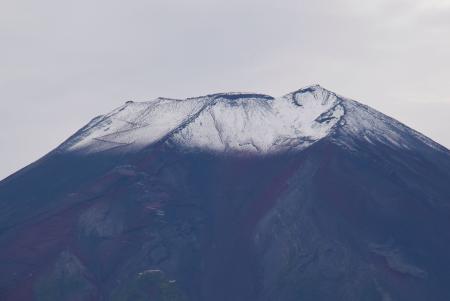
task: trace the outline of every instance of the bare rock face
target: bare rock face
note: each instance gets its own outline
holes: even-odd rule
[[[54,151],[0,183],[0,300],[180,300],[191,301],[397,300],[450,300],[450,233],[450,151],[404,125],[372,109],[317,86],[311,86],[278,98],[260,94],[240,93],[225,93],[181,100],[161,98],[144,103],[130,102],[106,115],[97,117]]]
[[[49,266],[49,269],[46,273],[42,273],[36,281],[34,286],[35,296],[37,300],[44,300],[48,301],[55,300],[87,300],[91,299],[97,294],[96,289],[86,277],[86,269],[77,257],[67,251],[63,251],[57,258],[53,266]]]

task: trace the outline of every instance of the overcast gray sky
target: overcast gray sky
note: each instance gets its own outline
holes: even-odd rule
[[[0,179],[37,159],[56,146],[96,115],[106,113],[128,100],[144,101],[160,96],[183,98],[224,91],[253,91],[279,96],[310,84],[317,83],[342,95],[358,100],[402,121],[449,148],[450,142],[450,0],[329,0],[304,1],[300,0],[132,0],[125,1],[110,0],[0,0]]]

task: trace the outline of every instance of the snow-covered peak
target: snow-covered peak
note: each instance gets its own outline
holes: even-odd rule
[[[159,98],[146,102],[128,102],[106,115],[95,118],[60,147],[62,151],[90,153],[104,151],[136,151],[159,142],[165,142],[177,145],[180,149],[235,153],[246,152],[267,154],[281,151],[302,149],[325,137],[344,114],[339,98],[334,94],[318,86],[310,86],[278,98],[267,95],[252,93],[222,93],[181,100],[177,99]]]
[[[205,149],[218,152],[242,152],[275,153],[281,151],[302,149],[327,135],[333,126],[343,114],[342,107],[338,106],[339,100],[335,97],[329,97],[326,101],[318,98],[301,96],[310,92],[298,93],[279,98],[248,97],[243,101],[239,98],[238,102],[214,101],[196,118],[188,125],[173,135],[169,140],[184,148],[191,149]],[[301,105],[298,101],[302,99],[306,100]],[[324,118],[325,114],[329,118]]]
[[[329,136],[337,143],[353,149],[359,140],[371,144],[382,143],[401,148],[412,148],[417,141],[434,148],[441,147],[429,139],[381,113],[357,102],[344,98],[317,85],[306,87],[278,98],[256,93],[221,93],[181,100],[179,99],[159,98],[146,102],[128,102],[106,115],[95,118],[60,147],[59,151],[90,153],[105,151],[134,152],[158,143],[166,143],[186,151],[198,150],[225,153],[247,153],[270,154],[287,151],[296,151],[301,150],[322,139]]]

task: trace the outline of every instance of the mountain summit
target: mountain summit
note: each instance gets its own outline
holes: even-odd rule
[[[397,122],[379,113],[353,101],[345,99],[315,84],[278,98],[260,94],[242,93],[223,93],[181,100],[177,99],[160,98],[147,102],[129,102],[106,115],[95,118],[75,135],[60,147],[61,151],[90,153],[109,151],[129,152],[141,150],[155,143],[168,142],[186,150],[205,150],[213,152],[273,154],[281,152],[301,150],[331,134],[338,128],[344,129],[347,133],[364,137],[369,142],[373,139],[394,143],[401,147],[408,147],[408,142],[402,139],[402,133],[408,130]],[[439,146],[419,134],[409,131],[413,135],[424,142],[439,148]]]
[[[401,123],[371,108],[315,85],[279,97],[250,93],[222,93],[180,100],[161,98],[146,102],[129,102],[105,115],[96,117],[61,145],[38,161],[0,182],[0,300],[182,300],[189,301],[400,300],[450,300],[450,233],[450,151]]]
[[[106,115],[96,118],[65,144],[62,148],[68,151],[78,151],[90,153],[107,150],[136,151],[163,140],[174,144],[187,150],[208,150],[214,152],[245,153],[257,153],[266,154],[289,150],[302,149],[327,135],[344,114],[344,108],[336,95],[318,86],[312,86],[279,98],[259,94],[241,93],[223,93],[181,100],[162,98],[147,102],[139,103],[130,102]]]

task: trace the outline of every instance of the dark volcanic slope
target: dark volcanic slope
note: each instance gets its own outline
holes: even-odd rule
[[[160,99],[147,103],[129,103],[107,115],[98,117],[55,151],[0,183],[0,300],[184,300],[188,301],[407,300],[450,300],[450,151],[383,114],[314,85],[278,99],[258,94],[220,94],[185,100]]]

